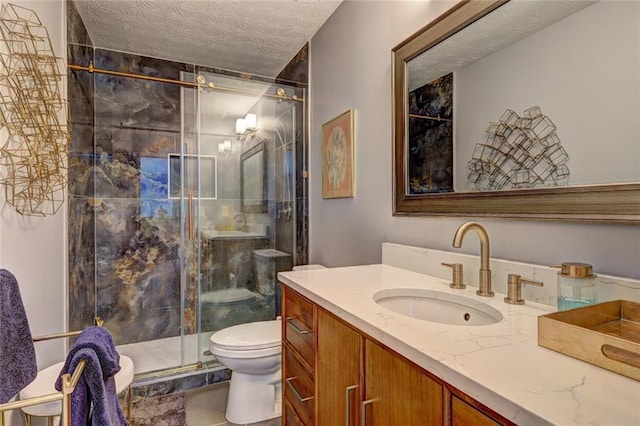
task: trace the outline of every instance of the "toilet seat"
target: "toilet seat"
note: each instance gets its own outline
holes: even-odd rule
[[[244,351],[272,353],[279,353],[281,342],[281,320],[272,320],[270,321],[261,321],[242,324],[237,325],[226,328],[215,333],[210,337],[211,347],[214,354],[216,350],[235,353]],[[274,348],[278,351],[273,352]]]
[[[211,353],[218,358],[225,357],[225,358],[242,359],[253,359],[269,357],[275,355],[279,355],[281,352],[281,346],[279,345],[270,348],[254,350],[231,350],[220,348],[216,346],[212,343],[210,347]]]

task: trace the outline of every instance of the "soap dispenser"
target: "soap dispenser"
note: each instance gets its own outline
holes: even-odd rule
[[[555,265],[551,267],[562,269],[558,272],[557,283],[557,306],[560,311],[586,306],[597,302],[596,285],[596,276],[593,272],[592,265],[584,263],[574,262],[566,262],[559,265]]]

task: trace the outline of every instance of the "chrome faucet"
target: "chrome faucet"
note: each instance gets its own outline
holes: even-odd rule
[[[489,237],[484,227],[474,222],[466,222],[458,228],[455,234],[453,242],[453,247],[460,248],[465,234],[471,229],[475,230],[479,237],[481,249],[481,264],[479,272],[479,289],[476,293],[481,296],[488,297],[494,296],[494,293],[491,288],[490,253]]]

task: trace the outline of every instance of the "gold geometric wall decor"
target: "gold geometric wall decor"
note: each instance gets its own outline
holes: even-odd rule
[[[468,182],[472,184],[474,190],[493,190],[569,185],[570,171],[567,165],[569,158],[556,133],[556,125],[544,114],[539,106],[533,106],[524,110],[523,117],[510,109],[506,110],[497,123],[492,121],[487,129],[484,142],[476,144],[472,158],[468,163]]]
[[[4,45],[0,54],[0,125],[6,128],[8,134],[5,140],[0,142],[0,166],[2,170],[0,182],[5,186],[6,201],[14,207],[19,214],[42,216],[55,214],[64,202],[64,189],[67,182],[68,150],[70,143],[70,133],[68,127],[68,105],[62,96],[60,83],[63,75],[58,69],[62,59],[55,56],[48,32],[34,11],[9,3],[3,7],[0,17],[0,31]]]

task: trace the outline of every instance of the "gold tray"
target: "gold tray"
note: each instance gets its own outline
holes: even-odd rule
[[[636,380],[640,381],[640,303],[619,300],[606,302],[580,308],[543,315],[538,317],[538,345],[548,348]]]

